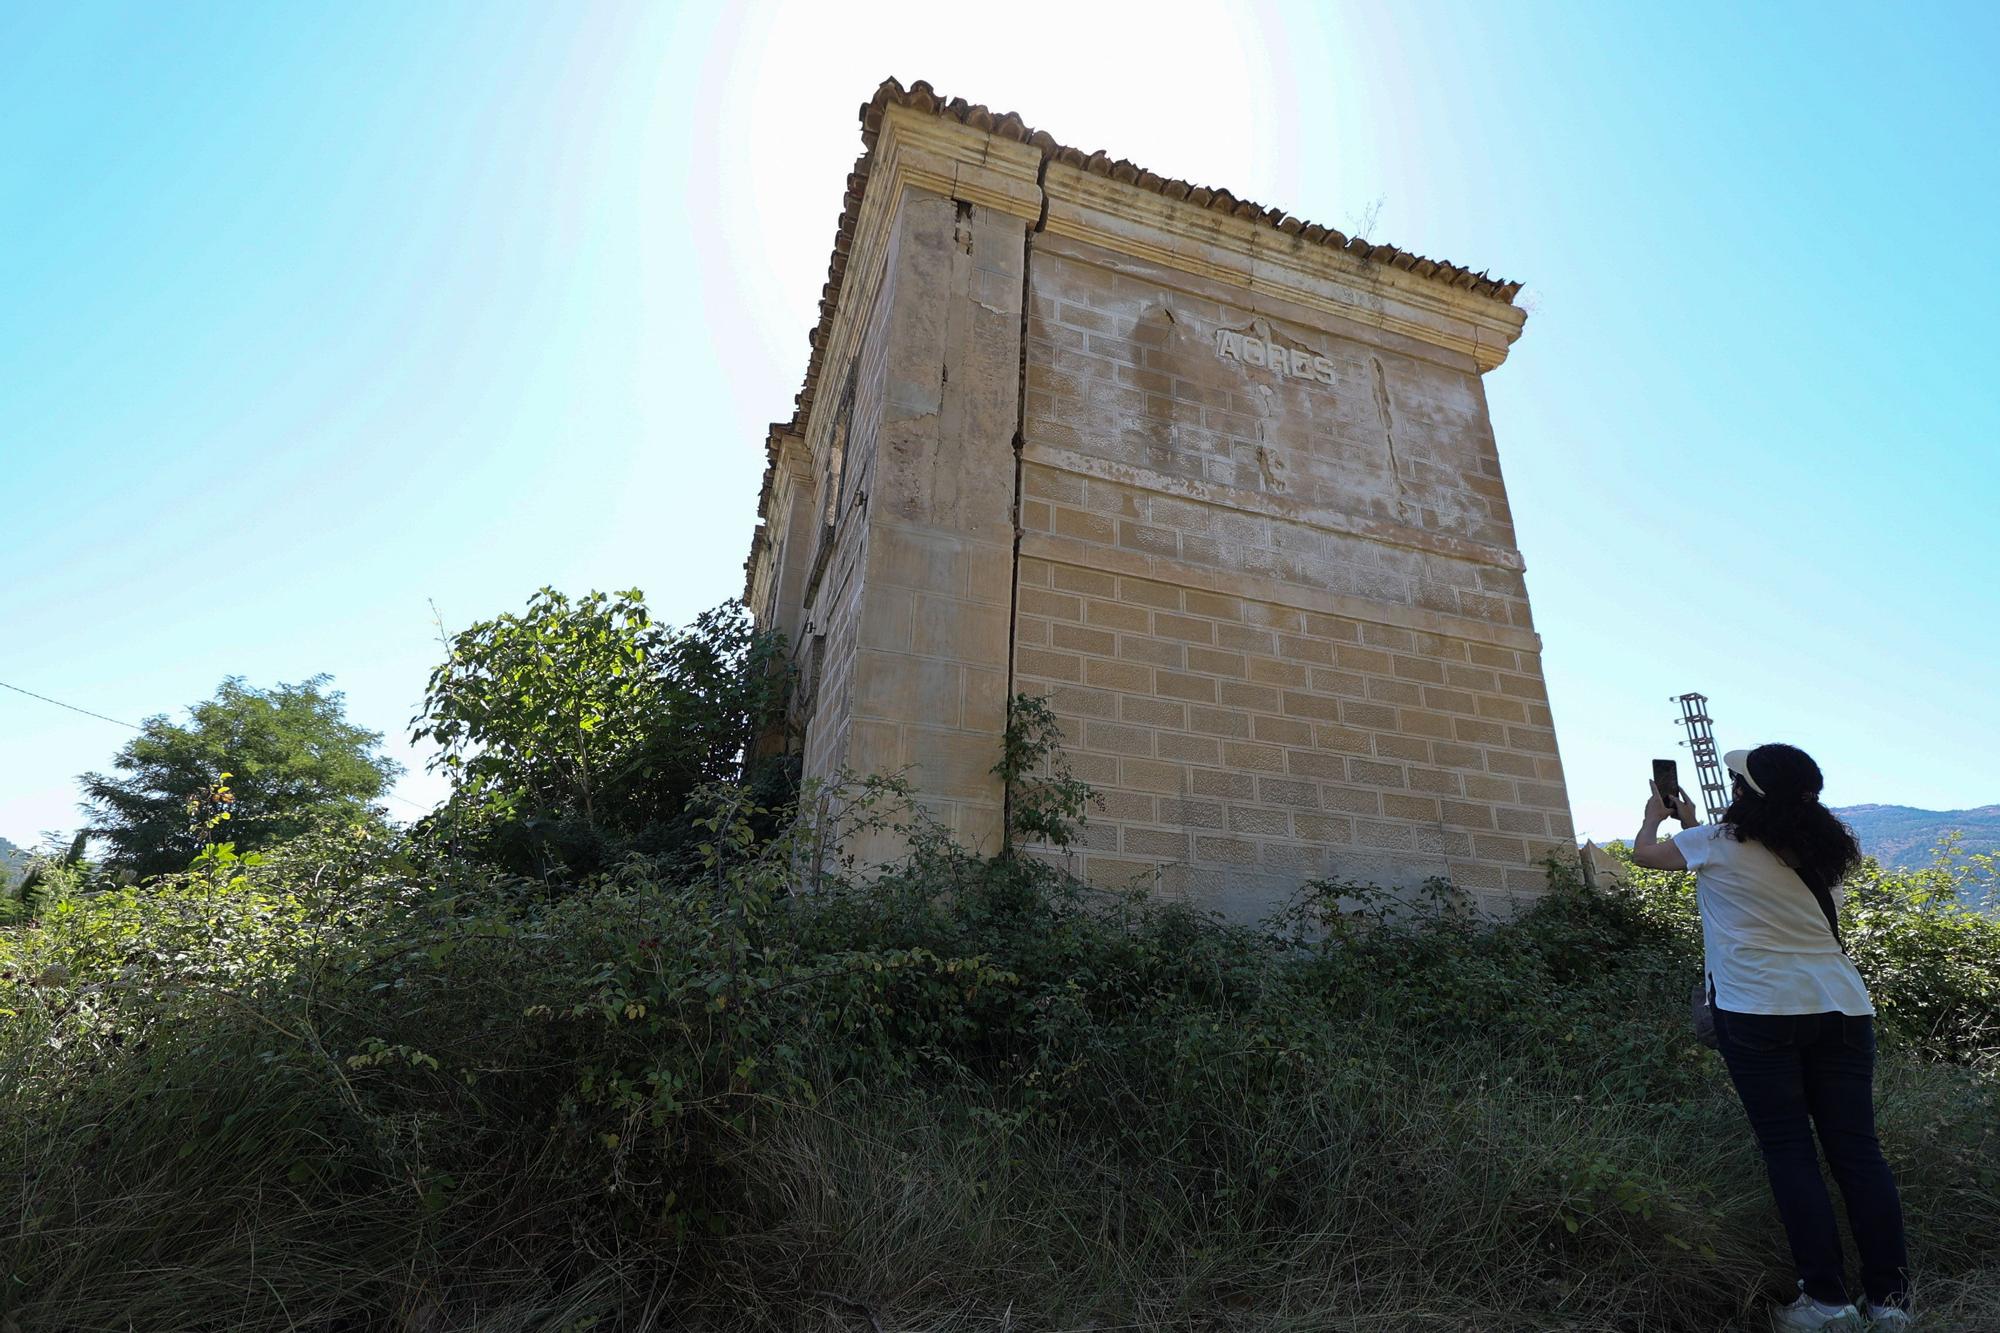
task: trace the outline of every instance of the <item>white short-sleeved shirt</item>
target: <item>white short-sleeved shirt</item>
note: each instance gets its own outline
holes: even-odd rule
[[[1706,970],[1714,988],[1716,1007],[1730,1012],[1775,1015],[1839,1012],[1856,1017],[1876,1012],[1858,972],[1840,949],[1815,896],[1796,871],[1756,840],[1737,841],[1722,825],[1698,825],[1676,834],[1672,840],[1696,875],[1697,900],[1702,921]],[[1837,906],[1843,893],[1837,885],[1832,891]]]

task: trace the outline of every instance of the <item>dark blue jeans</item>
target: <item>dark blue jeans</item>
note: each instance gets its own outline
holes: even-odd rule
[[[1836,1305],[1849,1300],[1834,1212],[1820,1170],[1813,1134],[1841,1191],[1861,1261],[1862,1284],[1870,1303],[1904,1305],[1907,1277],[1906,1243],[1898,1191],[1876,1135],[1873,1106],[1874,1019],[1837,1013],[1776,1016],[1716,1010],[1719,1049],[1740,1096],[1763,1156],[1799,1276],[1809,1296]]]

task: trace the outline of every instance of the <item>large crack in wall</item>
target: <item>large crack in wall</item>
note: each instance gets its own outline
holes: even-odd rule
[[[1012,726],[1012,703],[1015,693],[1015,666],[1019,613],[1020,561],[1024,533],[1023,512],[1024,461],[1030,321],[1032,310],[1032,265],[1035,236],[1045,228],[1050,207],[1045,178],[1053,155],[1045,151],[1038,167],[1036,183],[1041,203],[1036,221],[1026,229],[1023,242],[1017,380],[1017,420],[1012,444],[1014,456],[1010,596],[1006,643],[1006,686],[1005,703],[1008,726]],[[1002,847],[1011,846],[1012,835],[1013,785],[1009,780],[1002,790]]]

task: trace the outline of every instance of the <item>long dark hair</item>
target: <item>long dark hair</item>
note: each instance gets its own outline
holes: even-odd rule
[[[1837,884],[1863,857],[1855,834],[1818,799],[1824,783],[1821,771],[1808,753],[1786,744],[1767,744],[1750,751],[1745,764],[1764,794],[1760,795],[1738,776],[1730,803],[1720,821],[1738,841],[1754,840],[1804,871],[1817,872],[1824,885]]]

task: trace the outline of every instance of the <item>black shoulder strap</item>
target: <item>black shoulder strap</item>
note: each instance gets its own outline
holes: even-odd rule
[[[1813,894],[1826,918],[1827,922],[1842,953],[1846,953],[1845,945],[1838,926],[1837,910],[1828,887],[1817,873],[1802,866],[1795,870],[1805,885]]]

